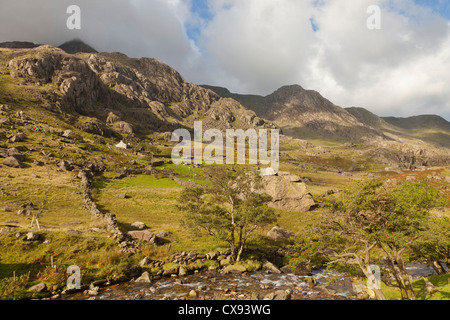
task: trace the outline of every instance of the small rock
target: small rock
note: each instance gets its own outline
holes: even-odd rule
[[[147,257],[144,257],[140,262],[139,264],[141,268],[142,267],[143,267],[150,264],[151,263],[151,259]]]
[[[315,287],[317,283],[317,280],[315,278],[311,277],[307,277],[306,279],[305,277],[305,282],[308,284],[311,289]]]
[[[17,215],[26,215],[27,214],[27,210],[23,209],[19,210],[18,209]]]
[[[116,194],[115,197],[121,199],[126,199],[128,197],[127,194],[123,193],[119,194]]]
[[[0,235],[4,235],[12,232],[15,229],[8,227],[2,227],[4,228],[0,228]]]
[[[143,273],[142,274],[139,278],[138,277],[135,281],[135,282],[140,283],[150,283],[151,281],[150,275],[147,271]]]
[[[99,293],[99,287],[94,287],[90,289],[87,292],[88,295],[93,296],[97,296]]]
[[[264,297],[264,300],[290,300],[291,298],[291,294],[289,290],[277,290],[277,291],[270,293]]]
[[[63,134],[63,137],[70,138],[72,134],[72,130],[65,130]]]
[[[142,230],[146,229],[147,227],[145,223],[141,222],[135,222],[131,224],[131,227],[135,229]]]
[[[108,280],[104,279],[99,280],[94,281],[90,284],[90,288],[99,287],[103,286],[107,284]]]
[[[234,264],[236,265],[230,265],[224,268],[223,272],[226,274],[235,273],[242,273],[246,271],[246,267],[242,265],[238,264]]]
[[[172,234],[170,231],[159,231],[155,233],[158,238],[163,238],[167,237]]]
[[[193,297],[193,298],[197,297],[197,292],[195,290],[191,290],[189,293],[189,297]]]
[[[42,282],[42,283],[37,284],[29,288],[29,291],[31,291],[39,293],[45,291],[47,287],[46,288],[46,284]]]
[[[294,237],[295,235],[292,231],[286,230],[277,226],[274,226],[267,234],[267,236],[274,240],[288,240]]]
[[[268,273],[281,274],[281,272],[275,265],[268,261],[267,261],[263,263],[262,269]]]
[[[27,232],[26,239],[28,241],[35,241],[39,240],[39,234],[31,232],[29,232],[28,234]]]
[[[180,266],[179,271],[179,276],[186,276],[188,273],[187,269],[182,266]]]

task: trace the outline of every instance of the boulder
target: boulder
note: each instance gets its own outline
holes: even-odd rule
[[[39,293],[45,291],[47,288],[45,283],[41,282],[41,283],[35,285],[29,288],[29,291],[35,292]]]
[[[236,265],[229,265],[224,268],[223,272],[224,274],[237,273],[241,273],[246,272],[246,268],[244,265],[238,264],[234,264]]]
[[[169,231],[158,231],[154,234],[156,234],[157,238],[164,238],[170,236],[172,233]]]
[[[13,143],[16,142],[22,142],[26,139],[26,135],[22,133],[17,133],[9,137],[9,141]]]
[[[139,266],[142,267],[143,267],[150,264],[151,260],[150,258],[146,257],[145,257],[140,261]]]
[[[25,166],[21,161],[14,157],[10,157],[12,156],[5,158],[3,161],[3,165],[14,168],[24,168]]]
[[[107,117],[106,122],[106,123],[111,124],[113,124],[119,121],[120,121],[120,117],[112,112],[110,112]]]
[[[3,235],[10,233],[14,231],[14,229],[9,227],[4,227],[0,228],[0,236]]]
[[[21,154],[20,151],[16,148],[9,148],[7,152],[8,156],[13,157],[20,161],[24,161],[25,159],[25,155]]]
[[[177,265],[176,265],[172,267],[167,267],[167,268],[163,270],[163,275],[166,276],[175,275],[179,273],[179,268],[181,268]]]
[[[277,290],[277,291],[267,294],[264,298],[264,300],[291,300],[291,292],[288,290]]]
[[[275,176],[277,175],[277,171],[274,169],[270,167],[266,168],[262,168],[260,171],[260,175],[263,176]]]
[[[143,273],[142,274],[139,278],[138,277],[135,281],[135,282],[140,283],[150,283],[151,281],[150,275],[147,271]]]
[[[259,191],[267,194],[272,197],[272,201],[267,204],[274,208],[284,209],[288,211],[305,212],[309,211],[315,204],[315,203],[311,194],[305,183],[301,182],[296,182],[294,181],[300,179],[298,176],[285,174],[280,176],[262,176],[261,183],[262,187]]]
[[[39,234],[31,232],[29,232],[28,234],[27,232],[26,239],[28,241],[35,241],[39,240]]]
[[[265,261],[262,266],[262,270],[266,272],[267,273],[277,274],[281,274],[281,272],[275,265],[268,261]]]
[[[289,240],[295,236],[295,234],[291,231],[275,226],[267,233],[267,236],[274,240],[278,241],[281,240]]]
[[[180,266],[179,271],[179,276],[186,276],[188,274],[188,270],[182,266]]]
[[[63,133],[63,137],[70,138],[72,135],[72,130],[65,130]]]
[[[126,199],[128,197],[127,194],[123,193],[119,194],[116,194],[115,197],[121,199]]]
[[[191,290],[189,293],[189,297],[193,298],[197,297],[197,292],[195,290]]]
[[[153,233],[147,230],[142,230],[144,231],[129,231],[128,233],[132,238],[142,240],[147,242],[151,244],[156,244],[158,239],[156,235]]]
[[[138,230],[143,230],[147,228],[146,224],[142,222],[135,222],[131,224],[131,227]]]

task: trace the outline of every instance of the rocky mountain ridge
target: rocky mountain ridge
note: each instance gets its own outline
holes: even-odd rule
[[[107,135],[116,130],[123,136],[145,135],[149,133],[171,131],[180,127],[192,128],[194,120],[203,120],[204,126],[222,129],[237,127],[245,129],[252,127],[274,127],[274,125],[259,118],[254,112],[247,110],[235,100],[221,97],[209,90],[188,82],[173,68],[155,59],[149,58],[132,59],[121,53],[85,53],[69,54],[60,49],[47,45],[34,48],[8,51],[3,61],[12,80],[32,91],[39,97],[40,102],[53,112],[85,118],[80,128],[95,134]]]

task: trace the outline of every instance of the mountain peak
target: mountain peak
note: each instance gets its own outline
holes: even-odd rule
[[[70,54],[81,53],[79,52],[86,53],[97,53],[97,51],[96,50],[79,39],[73,39],[73,40],[66,42],[59,46],[59,48]]]

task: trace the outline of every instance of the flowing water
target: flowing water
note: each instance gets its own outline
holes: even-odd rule
[[[263,299],[268,295],[279,290],[289,290],[292,300],[342,300],[357,299],[357,295],[353,290],[353,282],[351,277],[330,271],[318,270],[313,272],[311,277],[300,276],[288,273],[278,274],[255,273],[249,274],[233,274],[227,275],[214,272],[197,273],[190,276],[154,279],[151,283],[137,283],[131,282],[112,286],[104,289],[95,296],[90,296],[85,293],[75,294],[64,299],[82,300],[86,299],[99,300],[161,300],[170,299],[203,300],[226,299],[240,300],[255,299]],[[414,279],[434,274],[433,268],[423,265],[409,265],[406,270]],[[311,285],[311,278],[315,279],[315,285]]]

